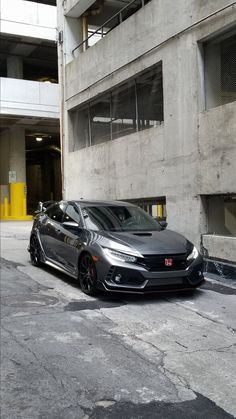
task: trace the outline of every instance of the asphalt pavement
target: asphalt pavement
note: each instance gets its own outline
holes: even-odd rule
[[[49,268],[38,268],[31,265],[27,251],[31,222],[1,222],[1,419],[129,419],[133,418],[182,419],[227,419],[236,417],[236,389],[235,334],[236,283],[209,279],[204,286],[194,292],[175,294],[158,294],[147,296],[101,294],[96,298],[89,297],[81,292],[77,282]]]

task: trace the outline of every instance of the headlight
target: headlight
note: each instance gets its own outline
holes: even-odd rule
[[[104,253],[108,256],[116,259],[120,261],[128,262],[133,263],[137,261],[137,257],[130,255],[114,250],[106,248],[104,248]]]
[[[190,261],[196,259],[199,253],[196,247],[194,245],[192,252],[188,255],[187,260]]]

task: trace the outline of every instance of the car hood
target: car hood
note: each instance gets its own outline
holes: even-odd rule
[[[100,233],[103,237],[107,243],[104,243],[104,245],[124,252],[127,247],[137,251],[142,254],[174,254],[185,253],[188,249],[188,241],[181,235],[177,233],[170,230],[163,230],[159,231],[140,232],[138,231],[126,232],[109,232],[105,231]]]

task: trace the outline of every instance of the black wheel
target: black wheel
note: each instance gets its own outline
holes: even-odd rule
[[[95,295],[97,290],[96,291],[97,274],[95,265],[93,260],[91,256],[87,253],[82,256],[79,266],[79,278],[81,289],[85,294],[91,295]]]
[[[30,253],[31,263],[35,266],[40,266],[42,263],[41,251],[39,243],[37,237],[34,235],[33,235],[30,242]]]

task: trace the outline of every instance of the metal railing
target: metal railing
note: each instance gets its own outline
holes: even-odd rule
[[[95,35],[100,35],[102,39],[105,36],[112,30],[121,23],[138,10],[138,9],[143,7],[148,1],[146,0],[132,0],[118,12],[111,17],[106,22],[90,35],[80,43],[71,51],[74,56],[74,52],[84,45],[88,46],[88,41]],[[131,6],[136,4],[137,8],[133,9],[133,13],[131,12],[127,17],[126,15],[124,19],[123,17],[123,13],[129,10],[130,6]],[[106,31],[105,28],[109,27],[109,23],[116,18],[118,18],[118,20],[116,24]]]

